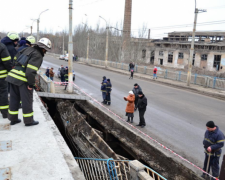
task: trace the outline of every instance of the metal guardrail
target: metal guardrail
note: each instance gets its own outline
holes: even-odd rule
[[[75,159],[79,165],[80,168],[84,175],[87,180],[94,180],[99,179],[104,180],[108,180],[108,179],[112,180],[116,179],[117,180],[128,180],[129,178],[130,167],[129,164],[130,160],[113,160],[112,158],[108,159],[99,159],[87,158],[83,158],[75,157]],[[145,170],[147,174],[151,177],[156,180],[168,180],[150,168],[146,166],[145,165]]]
[[[193,84],[202,86],[206,88],[212,88],[216,89],[225,90],[225,79],[223,78],[213,77],[196,74],[194,74],[193,76],[192,74],[191,83]],[[158,68],[157,75],[157,76],[161,78],[168,79],[176,81],[187,82],[187,73],[186,73],[179,71],[170,71],[166,69],[167,70],[159,70]],[[135,72],[152,76],[153,74],[153,68],[149,68],[145,66],[140,66],[136,65],[134,69],[134,73]],[[125,63],[120,63],[116,62],[108,61],[108,66],[113,68],[125,70],[129,70],[129,65]],[[83,62],[96,65],[105,66],[105,62],[102,60],[88,59],[88,61],[84,58],[79,58],[80,61]]]

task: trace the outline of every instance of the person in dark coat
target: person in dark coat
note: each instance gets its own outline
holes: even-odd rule
[[[135,110],[137,109],[138,97],[139,99],[138,93],[143,90],[141,88],[136,82],[134,85],[133,92],[135,96]]]
[[[19,48],[25,45],[26,43],[26,38],[24,37],[23,36],[19,42],[18,48],[19,46]]]
[[[49,76],[49,67],[47,67],[45,74],[48,78]]]
[[[61,85],[64,85],[65,79],[64,74],[65,76],[65,69],[63,65],[61,65],[60,72],[61,81]]]
[[[140,127],[144,128],[144,126],[146,126],[144,115],[146,111],[147,105],[147,99],[141,90],[138,94],[139,97],[137,107],[138,108],[140,121],[138,125],[136,126],[142,126]]]
[[[8,95],[8,84],[5,80],[5,77],[6,79],[8,73],[12,68],[11,57],[6,47],[3,43],[0,43],[0,110],[2,114],[3,118],[8,118],[8,110],[9,106]]]
[[[14,59],[14,57],[17,53],[17,50],[14,48],[17,46],[19,39],[19,35],[15,32],[9,32],[6,37],[4,37],[1,41],[7,48],[8,51],[11,57],[11,61],[15,60]]]
[[[111,105],[111,95],[112,85],[110,79],[107,79],[106,92],[106,103],[107,105]]]
[[[66,65],[64,77],[65,79],[65,83],[66,81],[65,85],[65,89],[63,90],[66,90],[68,85],[68,77],[69,79],[68,74],[68,67]]]
[[[103,76],[103,80],[101,84],[102,97],[103,99],[102,103],[105,104],[106,104],[106,91],[107,93],[106,88],[107,84],[107,80],[105,76]]]
[[[130,70],[131,74],[129,79],[133,79],[134,70],[132,69]]]
[[[11,57],[11,62],[13,65],[14,57],[17,54],[17,50],[15,48],[18,44],[19,39],[19,35],[15,32],[9,32],[6,37],[4,37],[1,41],[6,47]],[[8,93],[10,93],[10,86],[8,83]]]
[[[209,173],[210,171],[210,167],[212,170],[212,176],[219,178],[219,161],[220,157],[222,154],[222,147],[224,146],[224,142],[225,138],[223,133],[220,131],[219,127],[215,125],[213,121],[209,121],[206,125],[207,130],[206,130],[203,142],[204,147],[205,151],[205,158],[203,170]],[[203,173],[202,177],[208,179],[208,177],[207,175]],[[209,165],[207,170],[207,168],[208,160],[209,160]],[[208,159],[209,157],[210,159]]]
[[[129,102],[127,102],[126,111],[125,109],[126,113],[127,118],[128,117],[127,121],[128,123],[131,119],[131,123],[133,123],[133,119],[134,115],[133,112],[134,114],[134,105],[135,97],[133,93],[133,91],[129,91],[129,95],[126,97],[124,97],[124,100]]]

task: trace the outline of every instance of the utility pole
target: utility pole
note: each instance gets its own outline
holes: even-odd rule
[[[30,26],[31,30],[31,36],[32,34],[32,26]]]
[[[73,50],[72,33],[72,14],[73,4],[73,0],[69,0],[69,34],[68,51],[69,56],[68,59],[68,83],[69,81],[68,88],[68,92],[71,93],[73,92],[73,83],[72,85],[73,79],[73,72],[72,74],[73,68]]]
[[[104,17],[98,16],[106,22],[106,44],[105,57],[105,68],[107,68],[108,54],[108,45],[109,31],[109,27],[107,21],[103,18]]]
[[[206,12],[206,10],[202,10],[197,8],[195,8],[195,12],[194,25],[192,35],[192,41],[191,46],[189,59],[188,66],[187,82],[187,86],[190,86],[191,80],[192,62],[193,60],[194,48],[195,36],[196,28],[197,20],[197,16],[199,12]]]
[[[63,49],[62,52],[63,50],[62,54],[63,56],[65,52],[64,47],[64,31],[62,27],[58,26],[60,28],[62,28],[63,32],[62,30],[63,34]]]
[[[37,43],[39,40],[39,28],[40,18],[41,14],[49,10],[50,9],[45,9],[47,10],[42,11],[39,15],[38,19],[33,19],[36,20],[37,20]]]
[[[86,60],[87,65],[88,64],[89,54],[89,40],[90,34],[89,29],[87,25],[88,24],[82,23],[87,27],[88,31],[87,42],[87,47]],[[87,15],[86,14],[86,16],[87,16]]]
[[[149,29],[148,35],[148,39],[150,39],[150,37],[151,29]]]

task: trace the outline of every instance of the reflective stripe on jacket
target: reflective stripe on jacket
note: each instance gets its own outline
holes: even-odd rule
[[[0,43],[0,79],[2,79],[6,78],[8,73],[12,68],[11,57],[6,47],[3,43]]]
[[[9,72],[7,77],[6,80],[7,81],[15,85],[17,85],[19,86],[25,83],[28,83],[29,86],[34,86],[35,84],[35,77],[37,73],[37,71],[40,67],[42,63],[43,59],[43,57],[38,47],[34,48],[33,47],[29,47],[27,48],[26,48],[21,51],[16,55],[17,59],[18,61],[18,59],[20,55],[24,55],[28,56],[27,64],[24,66],[23,66],[18,62],[16,62],[15,68],[13,69]]]

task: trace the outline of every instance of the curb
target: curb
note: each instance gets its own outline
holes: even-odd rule
[[[167,82],[157,81],[154,80],[149,78],[138,75],[135,75],[134,73],[134,77],[141,79],[142,79],[156,83],[166,85],[172,87],[174,87],[180,89],[189,91],[194,92],[198,94],[199,94],[215,98],[221,100],[225,100],[225,95],[205,91],[196,89],[196,88],[184,86],[183,85],[179,85]],[[97,66],[91,64],[87,64],[83,62],[78,62],[76,63],[81,64],[89,66],[98,68],[106,70],[105,67]],[[106,69],[113,72],[117,72],[117,73],[129,75],[131,73],[125,72],[123,72],[112,69]]]

